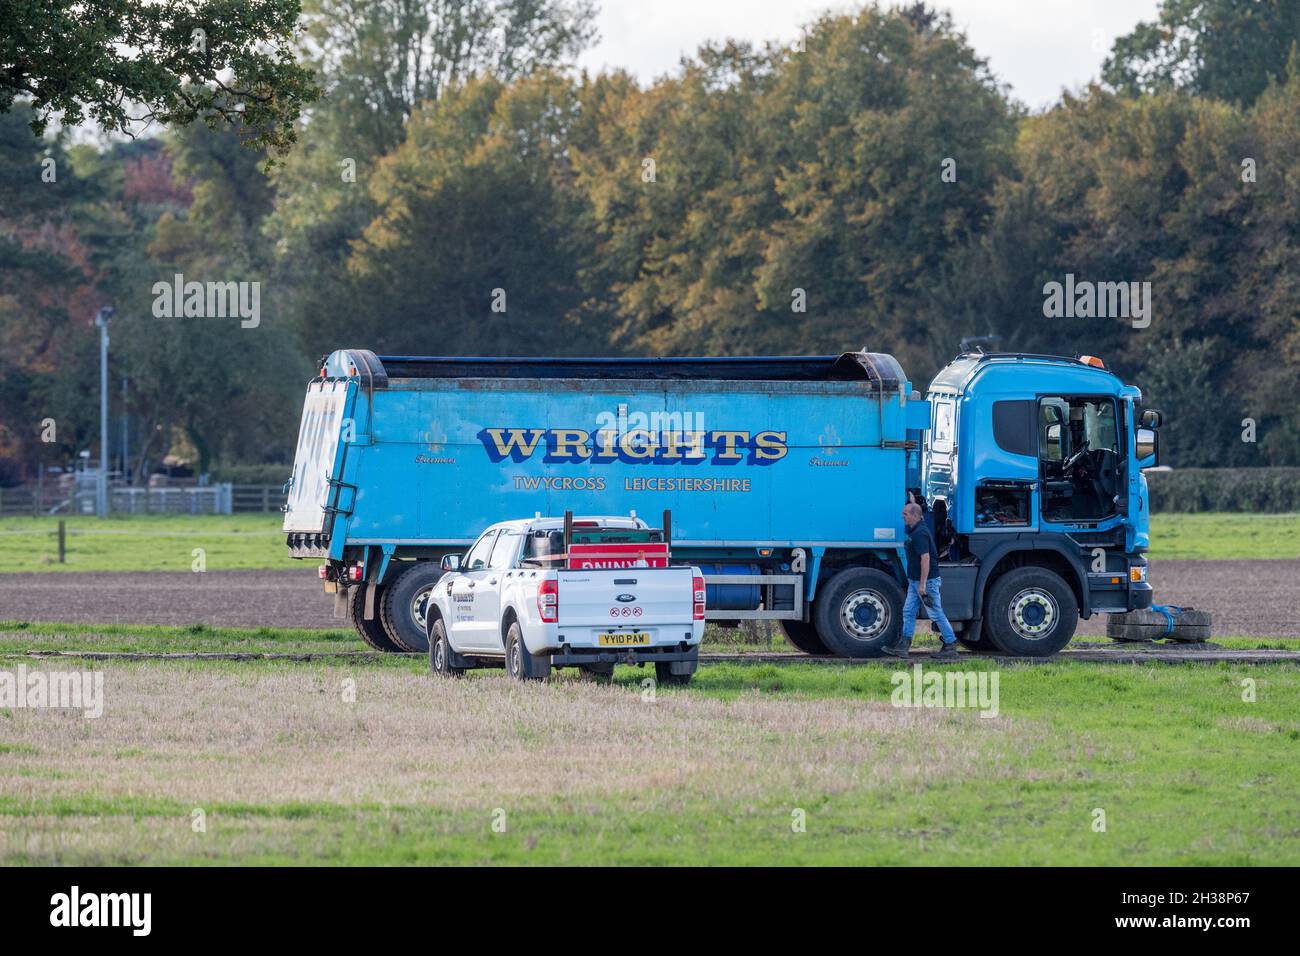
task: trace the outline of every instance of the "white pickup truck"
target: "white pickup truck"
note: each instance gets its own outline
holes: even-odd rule
[[[705,584],[699,568],[669,566],[668,546],[662,530],[652,529],[638,518],[598,517],[572,519],[566,531],[566,519],[538,518],[500,522],[487,529],[465,555],[447,555],[442,560],[443,576],[433,587],[426,619],[431,668],[436,675],[456,675],[471,667],[504,665],[510,676],[522,680],[546,678],[554,667],[577,666],[595,677],[609,677],[616,663],[654,664],[659,683],[687,684],[695,671],[705,624]]]

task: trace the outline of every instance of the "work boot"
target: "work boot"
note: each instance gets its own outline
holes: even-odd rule
[[[931,659],[939,661],[953,661],[958,659],[958,652],[955,642],[942,644],[940,649],[932,655]]]
[[[881,650],[883,654],[905,660],[909,658],[911,642],[910,638],[902,637],[897,644],[883,646]]]

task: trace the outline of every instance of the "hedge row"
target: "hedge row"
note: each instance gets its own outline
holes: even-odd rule
[[[212,468],[210,475],[212,481],[218,483],[228,482],[239,485],[267,485],[282,486],[288,479],[293,469],[292,464],[234,464],[232,465],[217,465]]]
[[[1300,467],[1268,467],[1267,468],[1177,469],[1166,472],[1146,472],[1152,512],[1246,512],[1269,513],[1300,512]]]

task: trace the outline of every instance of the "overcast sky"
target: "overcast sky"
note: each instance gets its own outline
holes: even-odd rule
[[[988,59],[994,73],[1012,88],[1012,94],[1034,110],[1053,104],[1063,88],[1077,89],[1096,77],[1113,40],[1140,21],[1154,19],[1158,0],[944,0],[930,5],[949,10],[979,55]],[[824,10],[845,11],[857,4],[800,0],[598,0],[601,8],[597,23],[601,38],[597,46],[582,57],[581,64],[593,70],[622,66],[646,82],[674,69],[683,53],[692,53],[701,42],[729,37],[759,42],[770,39],[793,41],[802,25]]]

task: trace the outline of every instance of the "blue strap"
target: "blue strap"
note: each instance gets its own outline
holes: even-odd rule
[[[1152,604],[1151,610],[1161,613],[1166,618],[1166,628],[1163,636],[1167,636],[1172,633],[1175,626],[1175,616],[1182,613],[1183,609],[1177,606]]]

